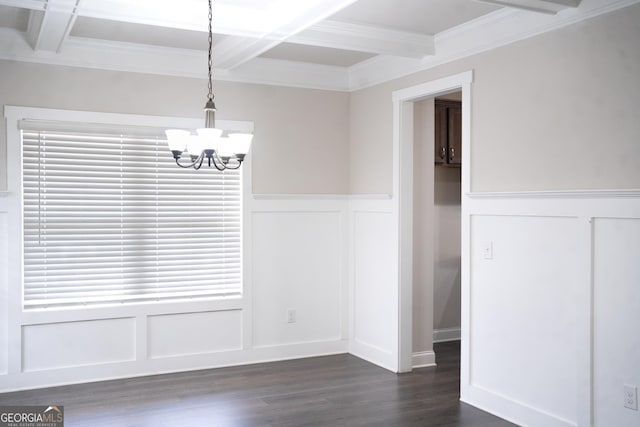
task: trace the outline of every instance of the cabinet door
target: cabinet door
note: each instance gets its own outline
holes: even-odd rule
[[[447,159],[449,164],[461,165],[462,159],[462,135],[461,131],[462,127],[461,118],[462,120],[461,106],[448,106],[448,148]]]
[[[447,155],[448,123],[447,106],[436,102],[435,105],[435,141],[434,148],[435,146],[434,159],[436,164],[443,164],[447,163]]]

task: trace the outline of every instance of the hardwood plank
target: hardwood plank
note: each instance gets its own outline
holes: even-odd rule
[[[437,367],[415,369],[412,373],[397,375],[348,354],[154,376],[92,383],[0,394],[0,405],[43,405],[53,403],[64,405],[66,426],[194,426],[270,426],[287,427],[316,426],[375,426],[506,427],[512,424],[459,401],[460,342],[436,343]]]

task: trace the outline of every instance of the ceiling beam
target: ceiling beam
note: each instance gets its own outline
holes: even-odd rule
[[[288,42],[324,47],[345,49],[382,55],[387,55],[414,58],[422,58],[435,53],[434,36],[386,29],[357,24],[326,20],[314,25],[308,29],[289,38]]]
[[[37,51],[41,51],[59,52],[65,39],[66,39],[76,18],[79,0],[47,0],[44,11],[38,10],[31,10],[30,12],[27,30],[26,37],[33,50]]]
[[[556,14],[561,11],[568,8],[577,8],[579,5],[581,0],[477,0],[475,1],[486,3],[536,12],[548,14]]]
[[[25,9],[36,10],[44,10],[46,6],[47,0],[0,0],[0,5],[3,6],[16,7]]]
[[[278,4],[277,8],[271,9],[264,19],[273,23],[272,29],[256,40],[239,40],[234,37],[229,37],[216,45],[216,65],[223,69],[232,69],[251,60],[293,36],[314,25],[331,15],[353,3],[358,0],[316,0],[304,2],[297,0],[287,0],[288,5]]]
[[[157,0],[83,0],[78,15],[84,17],[185,30],[206,32],[208,28],[208,9],[205,1],[184,0],[178,1],[164,1],[160,7]],[[251,37],[259,37],[272,30],[265,5],[259,3],[252,8],[213,1],[213,33]]]

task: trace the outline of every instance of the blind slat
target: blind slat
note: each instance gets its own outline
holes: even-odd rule
[[[200,298],[238,296],[242,292],[241,235],[241,174],[239,170],[220,171],[204,167],[198,171],[177,167],[168,149],[166,141],[158,129],[124,129],[121,134],[111,125],[95,131],[91,125],[25,121],[21,123],[23,139],[24,260],[24,304],[26,308],[57,307]]]

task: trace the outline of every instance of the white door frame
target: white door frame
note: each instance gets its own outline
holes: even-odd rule
[[[470,177],[471,152],[470,147],[471,123],[471,86],[473,79],[473,70],[464,72],[392,92],[393,110],[393,182],[395,230],[397,238],[398,263],[397,338],[397,372],[407,372],[412,370],[412,320],[413,216],[413,124],[414,102],[427,98],[459,90],[462,92],[462,153],[463,157],[461,190],[462,198],[461,295],[462,300],[461,329],[461,395],[469,383],[469,316],[470,312],[469,297],[469,217],[465,210],[465,199],[471,190]]]

